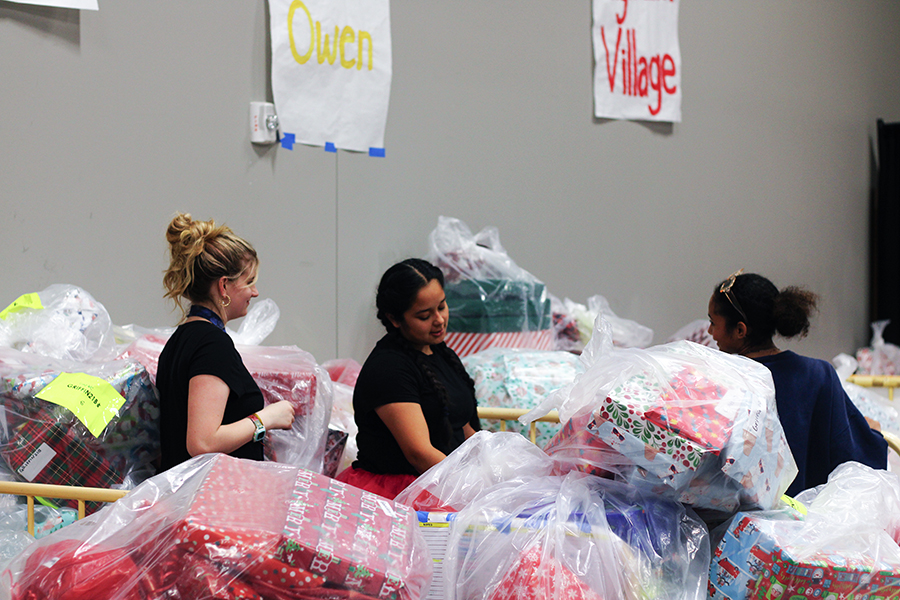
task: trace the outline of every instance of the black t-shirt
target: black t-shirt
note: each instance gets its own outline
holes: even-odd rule
[[[437,393],[422,370],[416,363],[416,356],[403,349],[390,334],[381,339],[365,362],[360,372],[354,389],[353,404],[358,432],[357,436],[358,456],[353,466],[378,474],[419,474],[406,458],[390,431],[374,410],[380,406],[391,403],[411,402],[421,405],[432,445],[447,455],[464,441],[463,427],[467,423],[477,424],[477,408],[475,398],[469,385],[446,359],[436,352],[430,355],[422,355],[445,388],[449,399],[446,414]]]
[[[222,425],[236,422],[262,409],[264,405],[262,393],[245,366],[229,335],[211,323],[204,321],[192,321],[179,326],[168,341],[160,355],[156,383],[160,396],[160,421],[161,463],[162,470],[166,470],[191,458],[186,447],[188,404],[188,388],[190,379],[198,375],[213,375],[223,380],[230,390],[223,418]],[[234,457],[263,460],[263,445],[259,442],[249,442],[229,454]]]

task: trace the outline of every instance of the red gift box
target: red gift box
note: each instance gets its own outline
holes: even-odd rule
[[[418,548],[425,541],[416,539],[418,522],[414,511],[405,505],[396,504],[377,495],[308,471],[301,471],[296,481],[283,533],[284,538],[275,557],[286,563],[323,577],[332,585],[380,598],[392,600],[418,598],[428,582],[430,575],[425,555]]]
[[[489,596],[488,600],[551,600],[559,598],[569,600],[603,600],[603,598],[593,590],[553,556],[543,552],[540,544],[535,544],[521,554],[514,565],[509,569],[500,583]]]

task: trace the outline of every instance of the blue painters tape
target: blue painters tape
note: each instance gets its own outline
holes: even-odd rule
[[[372,157],[385,157],[385,149],[383,148],[378,148],[370,147],[369,152],[369,156]]]
[[[337,149],[334,143],[328,142],[326,142],[324,148],[326,152],[331,152],[336,153]]]
[[[295,134],[289,133],[284,133],[281,142],[281,146],[286,149],[292,150],[295,142]]]

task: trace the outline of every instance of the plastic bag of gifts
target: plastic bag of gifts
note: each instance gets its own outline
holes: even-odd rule
[[[892,401],[872,388],[859,385],[848,380],[858,369],[858,363],[856,359],[846,354],[840,353],[831,360],[846,393],[850,400],[864,416],[878,422],[881,431],[900,436],[900,414]]]
[[[420,598],[431,577],[431,562],[412,509],[304,469],[277,463],[242,460],[218,453],[199,456],[144,482],[119,501],[34,543],[13,561],[0,577],[0,596],[14,600],[72,599],[111,600],[162,599],[346,600],[413,600]]]
[[[527,348],[549,350],[555,347],[555,335],[552,325],[551,302],[544,283],[515,263],[500,244],[498,230],[494,227],[487,227],[477,234],[472,234],[467,225],[458,219],[440,216],[437,227],[429,236],[429,252],[425,258],[442,270],[445,276],[444,290],[451,313],[445,342],[461,357],[490,347]]]
[[[734,516],[713,554],[709,577],[709,597],[716,600],[814,598],[900,598],[900,547],[896,544],[900,533],[900,478],[895,474],[851,462],[839,466],[829,477],[828,483],[797,495],[797,501],[770,511],[739,512]]]
[[[146,369],[137,361],[117,360],[100,363],[81,363],[54,359],[0,347],[0,456],[17,478],[28,482],[90,487],[128,489],[155,473],[154,462],[159,458],[159,400]],[[98,506],[88,502],[88,511]]]
[[[858,373],[866,375],[893,375],[900,374],[900,347],[884,340],[884,329],[890,324],[890,320],[874,321],[871,325],[873,333],[870,346],[858,349],[856,353],[856,358],[858,362]]]
[[[710,551],[707,528],[688,508],[622,483],[572,471],[566,475],[538,478],[519,486],[497,486],[486,491],[458,514],[450,533],[448,547],[458,549],[445,557],[445,597],[449,600],[548,600],[559,598],[578,600],[623,599],[705,599]]]
[[[562,388],[521,420],[530,420],[558,407],[562,428],[544,449],[549,455],[573,468],[612,477],[646,487],[695,507],[726,513],[741,507],[773,508],[798,472],[775,409],[774,384],[766,367],[748,358],[729,355],[685,340],[646,349],[618,349],[613,347],[606,322],[598,317],[598,329],[582,355],[586,370],[569,386]]]
[[[295,408],[295,418],[291,430],[271,430],[264,441],[266,459],[294,465],[322,473],[326,460],[336,467],[347,436],[332,435],[332,453],[326,456],[333,397],[333,386],[327,371],[318,365],[311,354],[294,346],[260,346],[235,344],[245,366],[261,389],[266,405],[287,399]],[[155,381],[159,357],[170,334],[162,331],[142,334],[122,352],[121,357],[135,360],[146,366],[151,378]]]
[[[462,362],[475,384],[475,395],[479,407],[533,409],[551,393],[562,386],[572,383],[580,367],[579,358],[570,352],[496,348],[491,348],[462,358]],[[543,447],[560,428],[557,423],[540,422],[536,424],[536,443]],[[507,425],[508,430],[527,433],[529,428],[517,422],[512,422]],[[499,431],[499,423],[486,420],[483,425],[486,430]]]
[[[76,286],[65,284],[54,284],[40,292],[23,294],[0,312],[0,346],[7,347],[52,358],[83,362],[90,361],[102,362],[114,359],[117,352],[112,322],[106,309],[86,291]]]
[[[509,432],[490,432],[482,430],[477,432],[441,461],[422,474],[393,500],[421,511],[457,512],[463,509],[475,498],[486,490],[498,484],[517,486],[537,478],[549,476],[554,473],[554,461],[540,449],[520,434]]]
[[[587,307],[566,297],[564,302],[570,313],[574,315],[576,320],[583,346],[590,340],[593,334],[593,325],[600,314],[610,325],[613,344],[618,347],[637,347],[642,348],[651,345],[654,334],[653,330],[632,320],[617,316],[613,311],[608,300],[600,294],[589,297]]]

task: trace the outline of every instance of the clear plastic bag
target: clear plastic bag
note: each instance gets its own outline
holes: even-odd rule
[[[245,365],[262,391],[266,405],[287,399],[294,406],[295,416],[291,430],[272,430],[267,434],[265,442],[265,453],[267,460],[277,461],[321,473],[324,466],[328,426],[332,413],[334,392],[332,382],[327,372],[317,364],[311,354],[294,346],[236,346]]]
[[[569,311],[574,317],[578,327],[581,340],[586,344],[593,334],[594,324],[601,314],[610,326],[613,344],[618,347],[634,347],[643,348],[652,344],[653,330],[632,320],[620,317],[615,314],[606,298],[601,295],[594,295],[589,298],[587,307],[578,303],[566,298],[564,302]]]
[[[718,349],[718,345],[708,331],[710,323],[708,319],[698,319],[688,324],[681,328],[665,341],[670,342],[685,340],[691,341],[711,348]]]
[[[551,314],[551,302],[544,283],[515,263],[500,244],[497,228],[489,227],[474,235],[461,220],[441,216],[437,227],[430,235],[427,259],[443,271],[445,278],[444,289],[450,311],[446,343],[461,357],[492,347],[552,349],[555,343]]]
[[[550,293],[549,296],[551,301],[552,321],[555,338],[555,342],[554,349],[561,351],[580,352],[584,345],[578,325],[578,321],[564,302]]]
[[[405,600],[420,598],[431,577],[430,558],[412,510],[322,476],[289,465],[236,459],[220,454],[207,454],[192,459],[143,483],[123,498],[100,511],[30,545],[0,576],[0,598],[15,600],[85,598],[96,600],[242,598],[276,598],[280,600],[311,600],[315,598],[393,598]]]
[[[64,284],[53,284],[41,292],[26,294],[22,296],[0,314],[0,345],[51,358],[88,362],[102,362],[114,359],[117,352],[112,322],[104,306],[98,302],[86,291],[76,286]]]
[[[802,590],[803,597],[846,598],[885,598],[900,595],[900,547],[896,544],[900,531],[900,476],[851,462],[842,464],[832,472],[827,483],[797,495],[807,505],[795,510],[741,512],[735,516],[718,546],[710,570],[711,598],[736,600],[744,597],[779,598],[789,590]]]
[[[569,352],[498,348],[491,348],[462,358],[462,362],[475,384],[475,395],[479,407],[532,409],[558,388],[572,383],[581,365],[577,356]],[[542,422],[536,425],[536,442],[541,446],[545,445],[558,430],[559,424]],[[528,434],[528,427],[514,422],[508,425],[508,431]],[[499,431],[499,424],[495,421],[486,421],[482,423],[485,430]]]
[[[518,266],[509,256],[499,240],[499,230],[495,227],[489,226],[474,235],[464,222],[455,218],[439,216],[437,227],[429,235],[429,249],[426,259],[444,272],[446,285],[468,279],[504,279],[516,281],[538,281],[532,274]]]
[[[447,600],[550,600],[555,598],[598,599],[705,599],[710,555],[708,533],[704,524],[681,505],[638,490],[621,483],[574,472],[564,476],[538,478],[518,486],[498,486],[491,488],[460,511],[451,529],[448,547],[453,549],[444,560]]]
[[[159,458],[159,400],[146,369],[136,361],[116,360],[103,363],[81,363],[51,359],[6,348],[0,349],[0,456],[19,479],[36,483],[128,489],[155,473],[154,463]],[[47,395],[50,385],[62,377],[60,387],[77,389],[96,384],[112,393],[104,403],[97,399],[101,392],[96,388],[89,388],[84,397],[103,407],[95,414],[87,411],[77,415],[63,405],[37,397]],[[87,507],[92,510],[99,505],[90,502]]]
[[[311,354],[294,346],[251,346],[235,345],[246,367],[262,391],[266,405],[287,399],[294,405],[295,419],[291,430],[273,430],[266,435],[265,454],[268,460],[275,460],[319,472],[323,470],[326,441],[333,403],[333,384],[326,370],[316,363]],[[131,343],[120,356],[138,361],[145,366],[155,383],[159,357],[169,337],[162,333],[151,333],[143,336]]]
[[[868,375],[893,375],[900,374],[900,347],[885,341],[883,335],[885,328],[890,324],[890,320],[882,320],[871,323],[873,334],[870,347],[857,349],[856,357],[859,365],[858,373]]]
[[[544,449],[554,458],[572,468],[617,478],[649,488],[690,505],[725,512],[733,511],[739,507],[772,508],[798,473],[777,414],[771,375],[765,366],[744,357],[728,355],[685,340],[646,349],[613,347],[609,325],[598,317],[598,328],[582,355],[585,371],[577,376],[573,384],[560,389],[537,408],[520,419],[526,423],[557,407],[563,428]]]
[[[355,386],[361,367],[360,363],[352,359],[335,359],[322,363],[322,367],[327,370],[333,382],[344,384],[352,388]]]
[[[520,434],[508,432],[495,432],[479,431],[468,439],[443,460],[425,472],[398,495],[394,501],[421,511],[448,512],[458,512],[484,491],[498,484],[516,486],[536,478],[550,475],[554,469],[554,463],[546,454]]]

